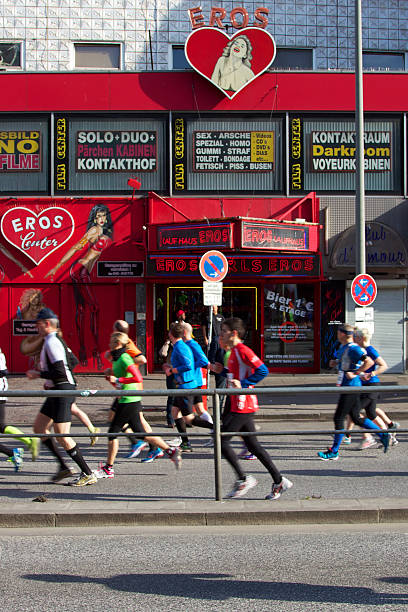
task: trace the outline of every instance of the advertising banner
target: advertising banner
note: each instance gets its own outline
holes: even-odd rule
[[[314,288],[310,285],[284,284],[267,284],[264,289],[264,362],[270,367],[313,367],[314,363]]]
[[[344,118],[317,118],[290,116],[289,155],[290,165],[289,172],[291,192],[309,191],[330,192],[335,191],[346,192],[355,190],[356,154],[355,122]],[[401,158],[400,154],[401,126],[399,119],[379,120],[370,119],[364,122],[364,155],[365,187],[367,191],[377,192],[401,192]]]
[[[29,119],[25,117],[16,119],[16,114],[8,116],[4,115],[0,117],[0,192],[8,195],[37,193],[46,194],[49,190],[49,118],[38,116]]]
[[[260,193],[281,192],[283,188],[283,119],[278,117],[260,116],[255,118],[243,117],[206,117],[192,118],[188,116],[176,116],[173,120],[173,136],[172,181],[174,192],[209,193]]]
[[[117,117],[107,120],[106,118],[80,117],[59,114],[55,116],[54,127],[56,143],[54,157],[54,188],[56,194],[67,193],[129,193],[128,178],[136,177],[141,184],[141,191],[155,190],[160,191],[167,186],[167,119],[159,117],[155,118]]]
[[[193,132],[193,172],[264,172],[273,170],[274,164],[274,132],[243,131],[233,132],[227,132],[221,131],[201,132],[197,131]]]
[[[0,287],[3,310],[0,320],[1,332],[0,337],[11,337],[12,349],[10,364],[14,371],[25,371],[30,365],[37,366],[42,342],[36,331],[35,319],[40,309],[45,306],[53,309],[59,316],[64,337],[81,362],[77,371],[100,371],[109,365],[103,355],[108,346],[113,321],[121,317],[121,300],[126,302],[126,310],[136,312],[136,293],[134,283],[139,282],[144,274],[144,250],[134,245],[130,228],[142,227],[143,221],[142,208],[131,205],[131,200],[84,200],[73,202],[61,198],[56,205],[49,201],[25,199],[3,207],[0,222]],[[128,292],[119,281],[133,284]]]

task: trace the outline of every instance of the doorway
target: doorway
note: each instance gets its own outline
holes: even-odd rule
[[[192,325],[195,338],[204,349],[202,326],[208,313],[208,307],[203,305],[203,296],[202,285],[192,286],[171,286],[156,284],[155,289],[155,295],[156,315],[154,323],[154,363],[159,364],[158,352],[164,341],[171,322],[177,319],[176,313],[180,310],[184,310],[186,314],[186,321]],[[225,318],[238,317],[244,321],[247,331],[244,341],[256,352],[260,352],[258,326],[258,288],[254,286],[224,286],[222,305],[218,310]]]

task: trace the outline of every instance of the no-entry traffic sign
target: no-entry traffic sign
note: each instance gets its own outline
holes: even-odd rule
[[[210,282],[218,282],[224,279],[228,271],[228,262],[225,256],[220,252],[216,250],[209,250],[201,258],[199,264],[199,270],[203,279]]]
[[[377,286],[374,278],[369,275],[364,273],[365,274],[360,274],[353,279],[351,286],[351,296],[355,303],[359,306],[370,306],[374,301],[376,297],[377,293]]]

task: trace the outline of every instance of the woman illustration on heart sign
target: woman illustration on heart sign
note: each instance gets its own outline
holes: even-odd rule
[[[73,246],[66,253],[56,265],[44,276],[53,279],[58,269],[75,255],[87,248],[86,252],[70,266],[70,274],[73,285],[76,308],[75,320],[79,342],[79,358],[82,365],[87,366],[87,351],[85,341],[85,315],[86,307],[89,307],[90,317],[90,328],[94,343],[92,354],[98,370],[103,369],[99,343],[99,317],[100,307],[91,285],[91,273],[102,252],[111,245],[113,238],[113,224],[109,208],[102,204],[97,204],[91,210],[88,219],[87,230],[83,237]]]
[[[236,92],[255,76],[253,71],[251,70],[252,52],[253,47],[249,39],[246,35],[240,35],[236,39],[230,40],[223,50],[221,57],[217,61],[211,79],[218,86],[227,91]]]

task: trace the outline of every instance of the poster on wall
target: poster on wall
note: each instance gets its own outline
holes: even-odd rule
[[[56,193],[97,192],[113,193],[118,192],[129,193],[128,178],[137,177],[143,191],[153,190],[158,191],[163,190],[167,185],[167,126],[165,118],[114,118],[110,119],[89,117],[83,118],[60,114],[55,116],[54,123],[55,138],[54,161],[54,184]]]
[[[321,368],[326,370],[330,369],[329,363],[334,357],[335,351],[338,346],[337,331],[340,324],[345,322],[345,281],[340,280],[332,281],[326,281],[321,283]]]
[[[49,149],[48,145],[49,129],[49,119],[38,117],[16,119],[16,115],[11,116],[3,115],[0,119],[0,193],[8,194],[29,193],[47,193],[49,189]]]
[[[272,171],[274,167],[274,132],[242,131],[229,132],[220,130],[207,132],[193,131],[193,159],[192,166],[193,172],[263,172]]]
[[[107,347],[105,328],[101,329],[101,322],[106,319],[107,331],[111,328],[112,320],[119,317],[119,285],[111,284],[123,276],[130,282],[135,282],[144,274],[143,253],[134,250],[128,228],[142,223],[142,212],[123,200],[111,201],[107,204],[93,200],[74,204],[59,200],[58,205],[41,204],[41,199],[30,205],[25,199],[24,205],[8,205],[0,218],[0,264],[5,282],[21,286],[14,310],[10,315],[14,337],[24,336],[28,344],[35,342],[36,334],[32,323],[41,305],[61,309],[57,314],[63,314],[64,335],[71,333],[70,340],[83,368],[101,370],[104,366],[103,354]],[[64,293],[63,297],[46,302],[43,287]],[[31,349],[22,353],[31,358],[37,357]],[[129,258],[130,248],[133,256]]]
[[[290,192],[308,191],[313,190],[326,192],[337,191],[355,191],[356,153],[356,138],[354,121],[343,118],[333,119],[312,119],[308,117],[290,116],[290,127],[289,157],[290,163]],[[365,186],[368,191],[397,191],[401,189],[400,121],[396,119],[388,120],[366,120],[364,126],[364,156]]]
[[[310,368],[314,366],[314,287],[310,285],[288,284],[268,284],[264,287],[264,360],[266,365],[271,368],[301,367]]]
[[[172,180],[174,192],[207,193],[262,193],[281,192],[283,188],[283,172],[284,166],[282,149],[284,128],[282,118],[274,116],[240,117],[201,117],[197,119],[186,116],[173,116]]]

